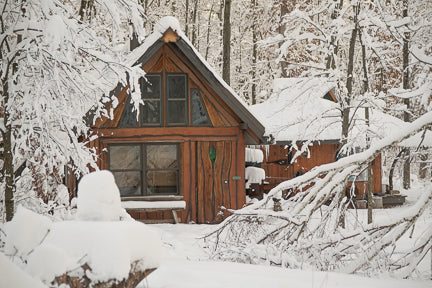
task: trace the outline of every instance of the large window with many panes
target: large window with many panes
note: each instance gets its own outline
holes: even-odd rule
[[[140,196],[175,195],[179,194],[179,149],[178,144],[158,144],[151,143],[147,144],[113,144],[108,146],[109,164],[109,168],[113,173],[122,197],[129,196]]]
[[[211,123],[202,97],[201,92],[198,88],[188,88],[188,78],[186,73],[150,73],[145,76],[147,77],[140,80],[140,86],[143,105],[140,105],[140,116],[137,118],[137,112],[134,108],[129,97],[119,123],[119,127],[141,127],[164,126],[210,126]]]

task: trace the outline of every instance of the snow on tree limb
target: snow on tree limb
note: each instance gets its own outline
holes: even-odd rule
[[[237,211],[233,211],[233,215],[220,224],[216,230],[208,237],[214,241],[214,258],[234,261],[258,263],[269,263],[293,268],[308,267],[321,270],[332,270],[350,273],[387,269],[391,271],[401,270],[403,275],[407,275],[416,268],[416,264],[408,263],[419,263],[431,245],[431,237],[427,238],[428,232],[417,245],[402,256],[414,262],[403,261],[394,257],[391,248],[415,223],[432,200],[432,185],[426,186],[422,195],[416,204],[395,219],[378,222],[359,227],[358,223],[348,223],[348,229],[341,229],[340,223],[351,216],[353,209],[347,209],[350,203],[345,194],[345,184],[349,176],[361,170],[382,151],[409,137],[432,123],[432,112],[427,112],[405,128],[376,142],[368,149],[363,152],[342,158],[333,163],[321,165],[302,175],[282,183],[273,189],[260,201]],[[287,200],[281,199],[283,211],[274,213],[271,201],[272,197],[281,198],[283,190],[298,193]]]

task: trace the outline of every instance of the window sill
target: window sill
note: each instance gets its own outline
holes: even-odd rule
[[[172,201],[183,200],[183,196],[179,195],[153,195],[151,196],[131,196],[121,197],[121,200],[124,201]]]

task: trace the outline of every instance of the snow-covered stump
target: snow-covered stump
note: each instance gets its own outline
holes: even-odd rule
[[[84,275],[80,277],[76,276],[71,276],[66,274],[59,276],[54,279],[53,284],[57,285],[59,286],[63,284],[67,285],[72,288],[84,288],[88,287],[99,288],[109,288],[113,287],[120,288],[134,288],[144,279],[151,273],[157,269],[155,268],[151,269],[147,269],[142,272],[139,268],[139,263],[135,261],[132,265],[131,270],[127,278],[121,281],[114,280],[104,281],[106,282],[93,283],[91,279],[87,277],[87,271],[91,271],[90,267],[86,264],[81,267],[84,271]]]
[[[57,222],[52,222],[48,217],[37,214],[20,206],[13,219],[5,225],[5,241],[4,254],[10,257],[26,272],[48,286],[72,287],[76,288],[83,287],[134,287],[159,266],[162,252],[162,245],[159,235],[148,226],[130,218],[120,204],[120,195],[112,174],[108,171],[100,171],[85,175],[78,186],[77,213],[76,220]]]

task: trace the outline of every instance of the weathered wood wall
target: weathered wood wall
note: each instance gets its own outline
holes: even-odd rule
[[[264,187],[265,191],[268,191],[275,187],[282,182],[295,177],[297,173],[303,174],[316,166],[336,161],[336,155],[338,151],[338,144],[322,144],[309,147],[310,153],[310,157],[305,156],[301,156],[296,159],[295,163],[289,164],[291,159],[289,149],[286,145],[269,145],[267,154],[265,153],[264,161],[262,166],[266,172],[266,180],[269,184]],[[372,190],[375,193],[381,193],[381,182],[381,154],[372,163],[372,171],[373,175]],[[359,193],[358,197],[362,197],[366,188],[367,182],[363,182],[357,181],[355,185]]]

